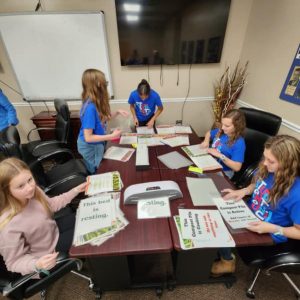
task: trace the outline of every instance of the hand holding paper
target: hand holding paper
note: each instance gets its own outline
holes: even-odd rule
[[[246,191],[245,189],[235,190],[230,189],[226,188],[228,189],[224,189],[220,192],[224,193],[228,193],[222,197],[224,198],[222,199],[226,200],[230,200],[239,201],[243,199],[246,195]]]
[[[277,231],[276,225],[274,225],[274,224],[262,221],[259,220],[259,221],[250,222],[247,227],[248,230],[255,232],[259,234],[268,233],[273,233]]]

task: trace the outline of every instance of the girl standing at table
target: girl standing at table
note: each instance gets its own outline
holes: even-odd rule
[[[8,271],[20,273],[24,275],[28,274],[40,269],[44,269],[48,270],[55,266],[58,253],[57,251],[68,252],[72,243],[75,221],[75,213],[68,214],[55,221],[52,217],[53,213],[64,207],[81,192],[85,189],[86,183],[81,184],[67,192],[56,197],[50,198],[38,187],[28,166],[22,161],[16,158],[10,158],[3,160],[0,164],[0,253],[3,257]]]
[[[107,122],[119,114],[126,117],[129,115],[128,112],[120,109],[113,113],[110,111],[109,98],[107,87],[108,82],[106,81],[105,74],[99,70],[93,69],[88,69],[83,73],[82,80],[83,89],[82,94],[83,103],[80,112],[81,126],[77,142],[78,151],[82,156],[88,170],[92,175],[96,172],[103,157],[105,148],[105,142],[116,139],[116,138],[120,137],[121,131],[120,129],[115,129],[111,134],[107,134],[106,130],[107,128]]]
[[[139,84],[136,90],[132,92],[129,97],[128,103],[130,104],[130,108],[134,121],[135,126],[146,126],[152,128],[155,124],[156,120],[163,110],[163,106],[159,94],[152,89],[151,89],[149,84],[144,78]]]
[[[238,201],[248,195],[252,195],[248,205],[257,217],[258,221],[249,223],[248,230],[261,234],[269,233],[276,245],[267,247],[251,247],[251,251],[258,253],[265,258],[271,255],[285,251],[293,247],[293,240],[300,240],[300,143],[296,138],[286,135],[280,135],[271,138],[266,142],[262,160],[260,164],[254,181],[247,187],[243,189],[237,190],[226,189],[221,192],[227,193],[223,199],[234,199]],[[232,256],[230,248],[223,248],[219,250],[221,259],[213,264],[212,269],[212,274],[218,276],[235,271],[235,258]]]
[[[201,147],[208,148],[208,149],[208,153],[217,158],[223,167],[224,172],[230,179],[233,175],[233,174],[241,169],[244,160],[245,148],[245,141],[243,135],[245,128],[245,117],[242,111],[236,109],[232,109],[225,114],[222,118],[221,123],[222,124],[221,129],[217,128],[209,131],[206,133],[204,141],[201,143]],[[209,147],[209,143],[211,139],[212,141],[211,149]]]

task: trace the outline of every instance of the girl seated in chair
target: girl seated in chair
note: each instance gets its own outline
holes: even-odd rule
[[[0,253],[3,257],[8,271],[19,273],[23,275],[29,274],[37,270],[49,270],[55,266],[58,251],[68,252],[72,242],[75,220],[75,214],[73,213],[61,218],[58,223],[52,218],[53,213],[64,207],[81,192],[85,189],[87,183],[82,183],[68,192],[52,198],[49,198],[36,184],[32,174],[28,166],[22,161],[16,158],[9,158],[0,162]]]
[[[274,241],[275,245],[266,247],[251,247],[252,251],[256,252],[265,257],[284,251],[288,251],[293,245],[293,240],[300,240],[300,141],[293,137],[286,135],[280,135],[271,138],[266,142],[262,160],[260,164],[254,180],[249,186],[243,189],[237,190],[226,189],[222,191],[226,193],[224,199],[233,199],[239,201],[246,196],[252,194],[251,198],[248,204],[251,209],[259,220],[254,222],[249,223],[248,230],[259,233],[257,234],[269,233]],[[218,276],[235,271],[235,259],[231,252],[231,248],[221,248],[219,252],[221,259],[213,264],[211,272],[213,276]]]
[[[232,109],[225,114],[222,118],[221,123],[221,128],[214,129],[207,132],[204,140],[201,144],[201,148],[208,148],[210,140],[212,140],[212,146],[208,149],[208,153],[217,158],[220,162],[223,167],[224,172],[230,179],[234,173],[240,170],[244,161],[244,156],[246,147],[243,135],[245,128],[245,119],[244,115],[242,111],[236,109]]]

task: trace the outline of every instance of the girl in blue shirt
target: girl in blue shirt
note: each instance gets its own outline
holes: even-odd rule
[[[19,122],[18,117],[17,119],[16,111],[14,107],[10,102],[0,88],[0,132],[11,125],[17,125]]]
[[[105,146],[105,142],[118,138],[121,133],[121,129],[115,129],[111,134],[107,134],[106,130],[107,126],[107,122],[118,114],[128,117],[128,112],[119,109],[116,113],[111,113],[109,102],[109,97],[107,89],[107,83],[104,72],[94,69],[88,69],[83,73],[82,82],[83,89],[82,94],[83,103],[80,112],[81,126],[77,142],[78,151],[82,156],[88,170],[91,174],[95,173],[103,157]]]
[[[243,135],[245,128],[245,118],[243,112],[237,109],[232,109],[225,114],[222,118],[221,125],[221,129],[217,128],[209,131],[206,133],[205,138],[200,147],[208,148],[210,140],[212,140],[211,148],[208,149],[208,153],[217,158],[222,165],[223,166],[223,170],[228,177],[231,178],[235,172],[240,170],[244,161],[244,156],[246,147]]]
[[[144,78],[139,84],[136,90],[131,93],[129,97],[128,103],[130,104],[130,109],[133,116],[135,126],[147,126],[151,129],[154,125],[156,120],[163,110],[163,106],[160,97],[158,93],[151,89],[149,84]]]
[[[254,222],[249,223],[247,229],[260,234],[269,233],[276,245],[267,247],[252,247],[255,253],[259,253],[263,257],[267,257],[288,249],[293,245],[293,240],[300,240],[300,141],[293,137],[286,135],[280,135],[271,138],[266,142],[262,160],[260,164],[254,181],[247,187],[243,189],[237,190],[226,189],[221,192],[227,193],[223,199],[234,199],[238,202],[247,195],[253,194],[248,204],[250,208],[259,220]],[[235,258],[232,256],[230,248],[224,248],[219,251],[221,256],[221,260],[214,263],[212,269],[212,274],[217,275],[233,272],[235,268]]]

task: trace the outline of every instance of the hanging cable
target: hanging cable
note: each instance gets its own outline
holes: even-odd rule
[[[177,64],[177,87],[179,84],[179,64]]]
[[[161,63],[160,68],[160,86],[163,86],[163,66]]]
[[[147,78],[149,83],[150,81],[150,77],[149,68],[150,68],[148,63],[147,68]]]
[[[186,96],[182,106],[181,117],[182,122],[184,125],[183,119],[184,107],[190,92],[190,81],[191,69],[192,65],[191,63],[189,67],[188,80],[188,88]]]
[[[15,89],[1,80],[0,81],[1,83],[9,88],[18,94],[18,95],[23,96],[20,92]]]
[[[40,11],[38,10],[42,9],[41,0],[38,0],[38,2],[35,8],[35,12]]]

